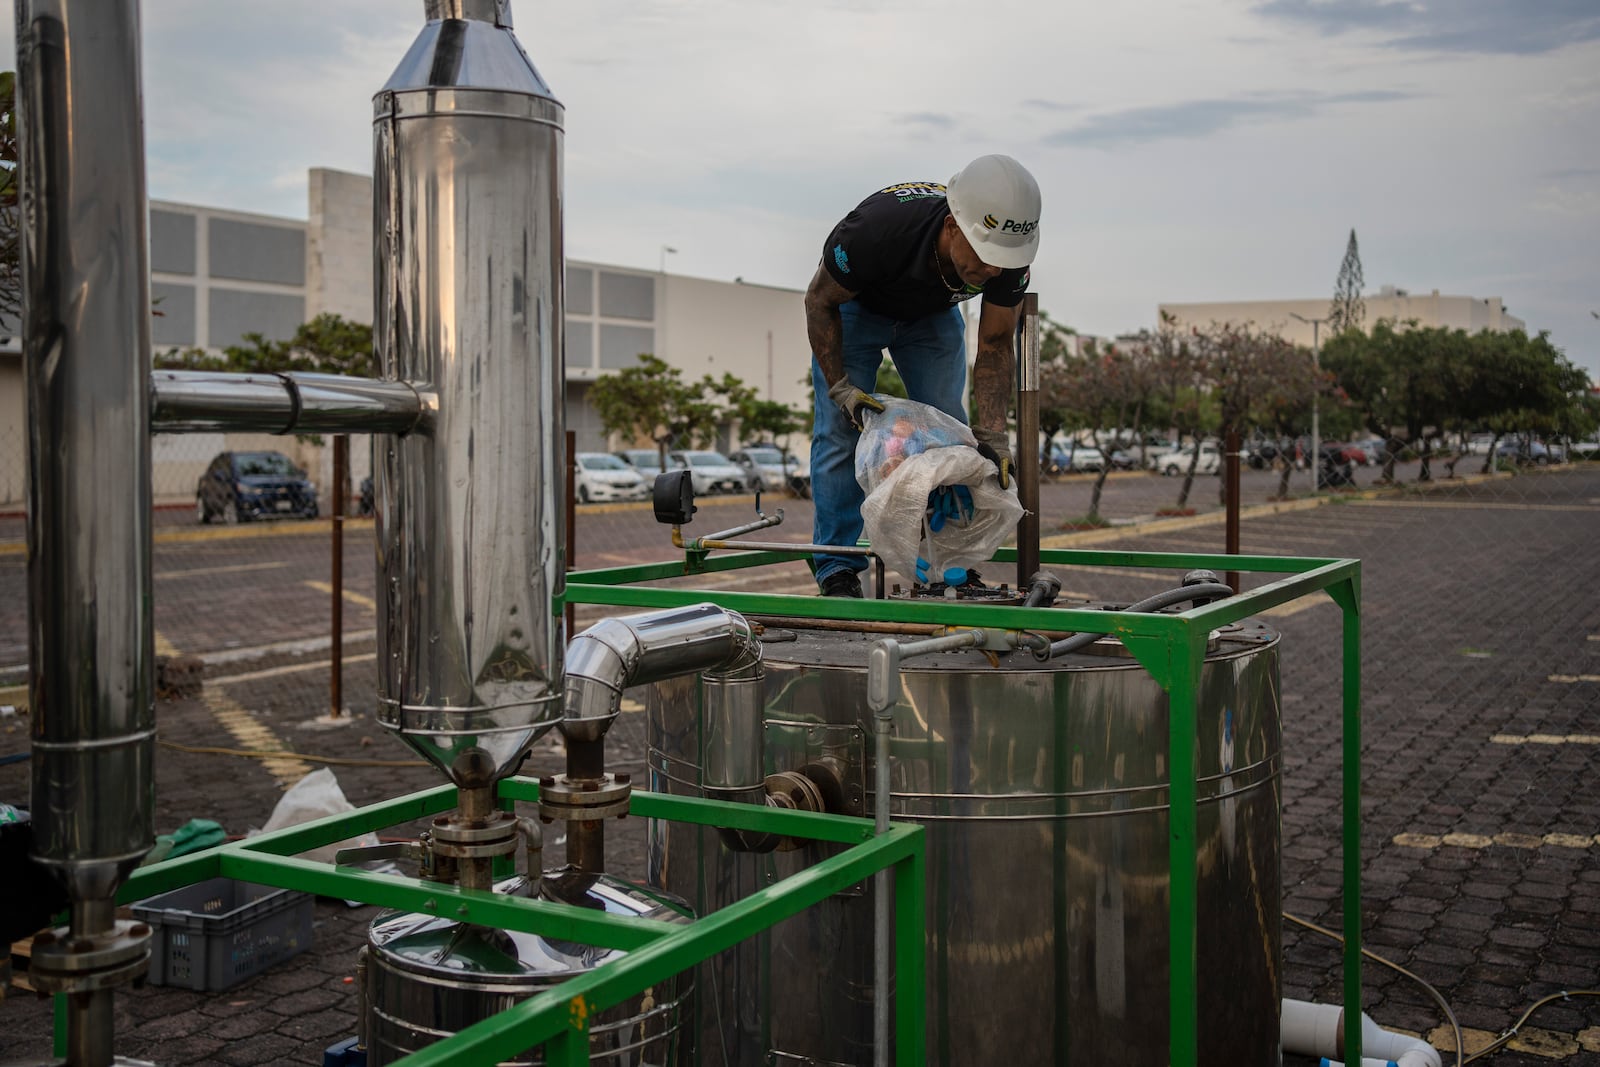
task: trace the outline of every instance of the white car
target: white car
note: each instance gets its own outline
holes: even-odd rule
[[[1194,445],[1189,445],[1172,452],[1164,453],[1158,457],[1158,468],[1164,476],[1178,476],[1187,473],[1194,456]],[[1195,472],[1202,474],[1220,474],[1222,463],[1220,450],[1215,444],[1207,443],[1202,445]]]
[[[729,459],[744,471],[746,484],[751,488],[770,493],[788,490],[801,497],[809,496],[810,488],[809,471],[796,456],[788,456],[786,465],[783,454],[778,448],[769,446],[751,446],[730,454]]]
[[[578,501],[585,503],[600,501],[639,500],[649,495],[649,489],[641,473],[614,455],[596,452],[580,452],[575,455],[575,491]]]
[[[686,469],[690,471],[694,492],[699,495],[708,495],[719,492],[743,492],[747,489],[744,471],[719,452],[706,450],[674,451],[668,454],[673,469]]]

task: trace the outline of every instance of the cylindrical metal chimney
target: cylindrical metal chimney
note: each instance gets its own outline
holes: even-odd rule
[[[428,23],[375,101],[375,346],[383,378],[410,382],[425,400],[418,430],[379,443],[376,536],[380,577],[380,720],[466,788],[483,789],[510,770],[527,746],[560,718],[564,626],[552,607],[564,588],[563,515],[557,504],[563,453],[563,255],[561,221],[563,110],[512,35],[507,0],[426,0]]]
[[[150,321],[137,0],[22,0],[17,9],[25,391],[29,440],[28,559],[33,821],[36,859],[56,871],[71,897],[71,936],[36,939],[34,962],[40,989],[68,993],[68,1062],[96,1066],[112,1062],[112,987],[143,972],[148,958],[148,929],[115,921],[114,893],[154,842],[154,822],[149,403]],[[106,503],[106,485],[124,493],[120,506]]]
[[[148,404],[150,348],[145,195],[136,2],[129,0],[80,11],[86,33],[68,20],[66,9],[82,6],[60,0],[28,0],[19,12],[24,304],[23,338],[29,441],[28,519],[34,824],[38,859],[57,870],[74,896],[108,897],[154,842],[151,560]],[[139,504],[108,508],[102,490],[113,484]]]

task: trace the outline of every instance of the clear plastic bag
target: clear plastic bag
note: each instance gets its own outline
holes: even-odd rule
[[[931,406],[878,394],[886,409],[880,413],[863,411],[865,425],[856,450],[856,478],[867,495],[862,507],[865,536],[888,567],[913,580],[939,580],[947,571],[972,569],[990,559],[1012,534],[1024,511],[1013,488],[1001,490],[993,463],[976,452],[976,440],[966,425]],[[924,564],[924,578],[918,578],[918,563]]]

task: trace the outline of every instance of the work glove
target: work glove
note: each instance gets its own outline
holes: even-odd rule
[[[828,393],[829,399],[842,411],[857,430],[862,430],[864,425],[861,413],[863,409],[879,412],[885,411],[884,405],[869,394],[854,386],[846,376],[829,386]]]
[[[1009,489],[1011,481],[1014,463],[1010,449],[1009,435],[1004,431],[974,428],[973,432],[978,442],[977,452],[995,465],[1001,490]]]

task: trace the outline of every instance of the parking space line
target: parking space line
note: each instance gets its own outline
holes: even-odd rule
[[[1564,1060],[1578,1053],[1582,1047],[1582,1036],[1524,1025],[1503,1048],[1553,1060]],[[1464,1055],[1473,1056],[1492,1046],[1503,1035],[1463,1026],[1461,1030]],[[1435,1049],[1446,1054],[1454,1052],[1455,1034],[1449,1025],[1441,1025],[1428,1034],[1426,1039]]]
[[[1574,675],[1560,674],[1553,674],[1547,677],[1549,682],[1564,684],[1587,683],[1600,682],[1600,674],[1578,674]]]
[[[207,684],[202,690],[201,698],[216,719],[229,733],[242,748],[259,751],[288,751],[270,728],[260,722],[247,710],[211,684]],[[288,757],[261,759],[261,766],[277,780],[282,788],[287,789],[312,771],[312,767],[302,760]]]
[[[157,631],[154,636],[154,647],[156,655],[170,659],[179,655],[178,649],[161,632]]]
[[[1455,833],[1441,835],[1409,833],[1394,835],[1390,842],[1400,847],[1431,850],[1446,846],[1480,850],[1496,846],[1530,850],[1545,847],[1555,847],[1571,849],[1588,849],[1600,844],[1600,835],[1578,835],[1555,833],[1540,835],[1505,833],[1490,835]]]
[[[341,591],[343,598],[353,603],[376,613],[377,604],[373,599],[350,589],[345,589]],[[303,584],[325,594],[330,594],[334,591],[331,583],[314,580],[305,580]]]
[[[1490,737],[1490,743],[1509,745],[1561,745],[1565,744],[1588,745],[1600,745],[1600,735],[1578,734],[1557,735],[1547,734],[1518,735],[1512,734],[1497,734]]]
[[[1295,600],[1258,612],[1258,617],[1282,618],[1292,616],[1311,608],[1335,603],[1324,591],[1318,591],[1312,595],[1299,597]]]
[[[272,668],[221,677],[209,680],[208,685],[225,685],[258,681],[289,674],[321,669],[331,669],[331,660],[320,660],[315,662],[290,664]],[[346,665],[377,659],[376,651],[342,657],[342,663]]]
[[[195,568],[186,570],[157,572],[152,577],[157,580],[192,577],[283,568],[288,566],[287,561],[277,561]]]

